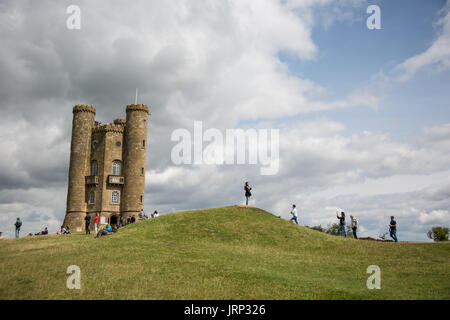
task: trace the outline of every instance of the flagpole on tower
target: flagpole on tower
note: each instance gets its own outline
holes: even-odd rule
[[[138,88],[136,88],[135,99],[135,104],[137,104],[138,92]]]

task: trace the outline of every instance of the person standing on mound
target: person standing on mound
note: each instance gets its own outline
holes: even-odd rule
[[[18,217],[14,225],[15,227],[15,237],[18,238],[19,238],[19,235],[20,229],[22,225],[22,220],[21,222],[20,217]]]
[[[395,220],[394,221],[394,216],[391,216],[391,219],[389,227],[390,229],[390,236],[395,242],[399,242],[398,241],[396,233],[397,229],[397,224]]]
[[[98,229],[99,220],[99,216],[98,213],[97,213],[94,220],[94,234],[97,235]]]
[[[252,195],[250,190],[253,189],[249,186],[248,182],[245,182],[245,187],[244,185],[245,193],[246,201],[246,205],[248,205],[248,201],[250,196]]]
[[[86,214],[85,219],[85,227],[86,235],[89,234],[90,234],[90,222],[91,216],[88,214]]]
[[[352,215],[350,215],[351,221],[351,226],[353,233],[354,238],[357,239],[357,234],[358,222],[356,218]]]
[[[296,205],[294,203],[292,206],[291,215],[292,213],[292,218],[289,220],[295,222],[298,226],[297,213]]]
[[[338,215],[338,211],[336,214],[337,214],[337,218],[340,220],[339,224],[339,228],[337,230],[337,235],[340,235],[342,230],[344,233],[345,237],[347,237],[347,234],[345,220],[345,214],[342,210],[341,215],[341,216]]]

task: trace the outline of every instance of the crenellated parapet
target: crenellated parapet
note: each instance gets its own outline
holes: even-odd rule
[[[113,123],[116,125],[118,125],[125,126],[126,122],[126,119],[124,118],[116,118]]]
[[[100,125],[93,127],[92,131],[93,133],[102,132],[109,132],[122,133],[124,132],[124,128],[122,125],[110,124],[100,124]]]
[[[126,111],[127,113],[133,111],[140,111],[144,112],[148,114],[149,113],[149,109],[147,105],[143,104],[130,104],[126,107]]]
[[[80,112],[89,112],[94,114],[94,115],[96,114],[96,110],[94,106],[90,105],[87,105],[82,104],[78,105],[75,105],[73,108],[73,112],[74,114]]]

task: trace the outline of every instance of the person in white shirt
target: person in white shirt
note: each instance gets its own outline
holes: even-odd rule
[[[292,206],[292,209],[290,213],[292,214],[292,218],[289,220],[295,222],[298,226],[297,213],[296,205],[294,203]]]

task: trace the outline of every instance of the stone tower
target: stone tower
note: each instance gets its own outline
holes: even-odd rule
[[[124,165],[124,177],[127,182],[123,187],[123,193],[121,209],[122,214],[125,218],[131,215],[137,215],[143,206],[144,200],[145,178],[147,124],[149,110],[146,105],[138,104],[127,105],[126,112],[126,122],[124,140],[124,149],[123,153]]]
[[[101,124],[95,121],[95,107],[88,105],[78,105],[73,108],[73,120],[66,215],[64,222],[64,226],[68,225],[73,231],[79,232],[85,230],[84,217],[91,214],[91,228],[93,228],[93,221],[96,214],[100,215],[100,223],[118,224],[121,217],[125,219],[132,215],[136,216],[144,205],[146,145],[148,118],[149,108],[143,104],[131,104],[126,107],[126,119],[118,118],[111,124]]]

